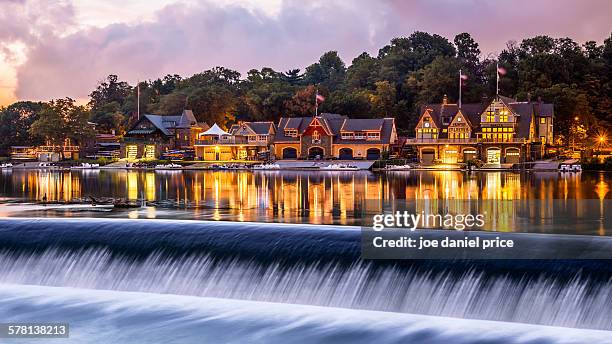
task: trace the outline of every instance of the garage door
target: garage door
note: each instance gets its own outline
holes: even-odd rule
[[[283,149],[283,159],[297,159],[297,149],[293,148],[287,148]]]
[[[371,148],[366,151],[367,160],[376,160],[380,159],[380,150],[375,148]]]
[[[433,162],[435,158],[435,151],[433,150],[423,150],[421,154],[421,163],[426,164],[433,164]]]
[[[471,161],[469,160],[474,160],[477,158],[477,154],[476,150],[464,150],[463,153],[463,161],[466,162]]]
[[[519,163],[520,161],[520,151],[517,149],[507,149],[506,151],[505,158],[505,162],[508,163]]]
[[[344,160],[352,160],[353,158],[353,150],[349,148],[343,148],[339,150],[339,159]]]

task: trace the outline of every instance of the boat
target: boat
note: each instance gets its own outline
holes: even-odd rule
[[[331,164],[329,165],[320,167],[320,170],[331,171],[352,171],[359,170],[358,166],[346,164]]]
[[[278,164],[258,164],[260,165],[255,165],[252,167],[254,171],[255,170],[276,170],[280,169],[280,165]]]
[[[582,168],[580,164],[560,164],[559,169],[560,172],[570,172],[577,173],[582,171]]]
[[[169,164],[161,164],[155,165],[154,169],[161,170],[174,170],[181,169],[182,167],[182,165],[171,163]]]
[[[99,164],[81,163],[81,165],[75,166],[70,167],[70,169],[96,169],[100,168],[100,166]]]
[[[386,171],[404,171],[411,170],[413,166],[409,165],[388,165],[383,169]]]

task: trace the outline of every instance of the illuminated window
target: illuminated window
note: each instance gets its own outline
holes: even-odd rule
[[[504,114],[500,115],[500,122],[508,122],[508,116],[507,114]]]
[[[319,142],[320,140],[320,136],[319,132],[315,130],[313,133],[312,138],[314,143],[315,142]]]
[[[543,117],[541,117],[540,120],[540,124],[546,124],[546,119]]]
[[[292,137],[297,137],[297,129],[285,129],[285,136]]]

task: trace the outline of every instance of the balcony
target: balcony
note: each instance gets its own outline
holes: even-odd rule
[[[490,143],[513,143],[520,144],[527,143],[527,140],[523,138],[511,138],[507,139],[495,138],[488,139],[480,138],[454,139],[444,139],[422,138],[410,138],[406,140],[406,144],[467,144]]]
[[[36,149],[39,153],[56,152],[62,151],[65,152],[79,152],[80,149],[79,146],[40,146]]]
[[[222,137],[219,139],[204,139],[195,141],[195,146],[206,146],[229,145],[235,145],[256,146],[262,146],[264,147],[269,145],[269,141],[255,141],[249,140],[245,137],[239,137],[232,136],[228,137]]]
[[[125,143],[132,143],[151,144],[155,144],[161,142],[163,142],[163,140],[150,138],[130,137],[123,137],[122,142]]]
[[[406,140],[406,144],[474,144],[478,142],[476,138],[458,139],[450,139],[418,138],[410,138]]]

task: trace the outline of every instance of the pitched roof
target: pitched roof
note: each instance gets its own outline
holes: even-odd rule
[[[343,131],[347,131],[351,132],[356,131],[381,130],[385,119],[348,119],[344,121],[344,122],[340,130]]]
[[[215,135],[219,136],[224,135],[230,135],[229,133],[223,130],[215,123],[215,124],[203,133],[199,134],[200,136],[209,135]]]
[[[529,137],[529,133],[532,119],[532,115],[550,117],[554,115],[554,105],[540,102],[520,102],[512,98],[499,95],[499,100],[512,111],[514,115],[518,116],[518,137]],[[430,109],[430,114],[440,129],[448,128],[443,123],[442,118],[446,116],[453,118],[456,114],[458,110],[457,104],[426,104],[421,107],[421,117],[427,109]],[[491,103],[473,103],[463,104],[460,111],[465,115],[472,126],[476,130],[480,128],[480,116]],[[445,134],[441,132],[439,138],[445,138]]]
[[[374,119],[351,119],[346,116],[337,114],[323,113],[318,118],[320,124],[330,131],[334,137],[334,143],[345,143],[358,144],[362,142],[358,140],[343,140],[340,135],[342,131],[358,131],[381,130],[381,139],[364,141],[363,143],[390,143],[394,126],[394,118]],[[298,130],[298,134],[302,134],[310,124],[315,117],[297,117],[295,118],[282,118],[279,120],[278,129],[275,135],[275,142],[299,142],[300,138],[287,136],[285,134],[285,129],[294,129]]]
[[[271,133],[272,130],[273,132],[274,123],[272,122],[246,122],[245,124],[249,126],[256,134],[261,135],[265,135]]]

